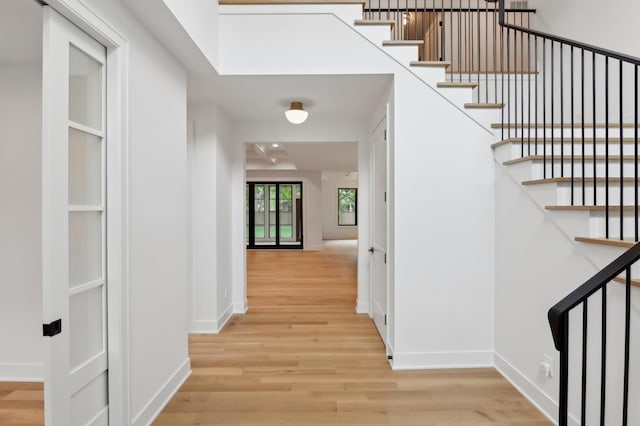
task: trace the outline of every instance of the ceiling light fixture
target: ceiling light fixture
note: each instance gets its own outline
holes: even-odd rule
[[[308,117],[309,113],[303,109],[303,105],[302,102],[295,102],[291,102],[289,110],[285,111],[285,115],[288,121],[294,124],[300,124],[306,121]]]

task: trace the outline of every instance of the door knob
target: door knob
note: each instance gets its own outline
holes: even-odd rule
[[[374,247],[371,247],[367,250],[371,253],[374,253],[375,250]]]

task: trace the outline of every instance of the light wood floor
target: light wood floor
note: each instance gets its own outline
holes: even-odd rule
[[[356,246],[332,243],[322,251],[249,251],[247,255],[249,312],[242,316],[234,316],[219,335],[194,335],[189,338],[193,373],[156,421],[156,425],[432,425],[450,426],[499,425],[535,426],[551,424],[507,382],[494,369],[410,371],[392,371],[388,364],[383,346],[368,315],[355,315],[356,279]]]
[[[24,383],[0,382],[0,425],[39,426],[44,425],[44,420],[43,383]]]

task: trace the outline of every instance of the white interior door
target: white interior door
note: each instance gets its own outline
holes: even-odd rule
[[[106,302],[107,283],[106,278],[105,152],[106,96],[105,72],[106,54],[105,48],[51,9],[44,7],[43,65],[43,311],[45,342],[45,417],[47,425],[108,425],[108,378]]]
[[[387,165],[386,117],[384,118],[374,131],[372,135],[372,223],[371,246],[370,250],[371,256],[372,304],[373,319],[383,341],[387,345],[387,305],[388,301],[387,284]]]

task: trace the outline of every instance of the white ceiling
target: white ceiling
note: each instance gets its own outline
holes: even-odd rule
[[[189,102],[216,102],[235,120],[257,120],[261,121],[282,120],[284,112],[292,101],[302,101],[305,109],[316,119],[325,120],[365,120],[369,118],[372,110],[391,83],[391,75],[308,75],[266,76],[218,76],[212,75],[205,78],[189,76]]]
[[[34,0],[0,0],[0,64],[30,64],[42,62],[42,6]]]
[[[333,122],[367,122],[393,79],[388,75],[298,75],[276,76],[224,76],[212,75],[205,78],[189,77],[189,102],[214,102],[220,106],[236,121],[284,122],[284,112],[292,101],[302,101],[305,108],[316,123],[321,122],[330,127]],[[251,170],[303,170],[349,172],[358,171],[357,143],[338,143],[319,140],[314,142],[280,144],[280,148],[274,150],[269,143],[260,144],[269,152],[262,155],[257,155],[252,145],[247,147],[247,168]]]

